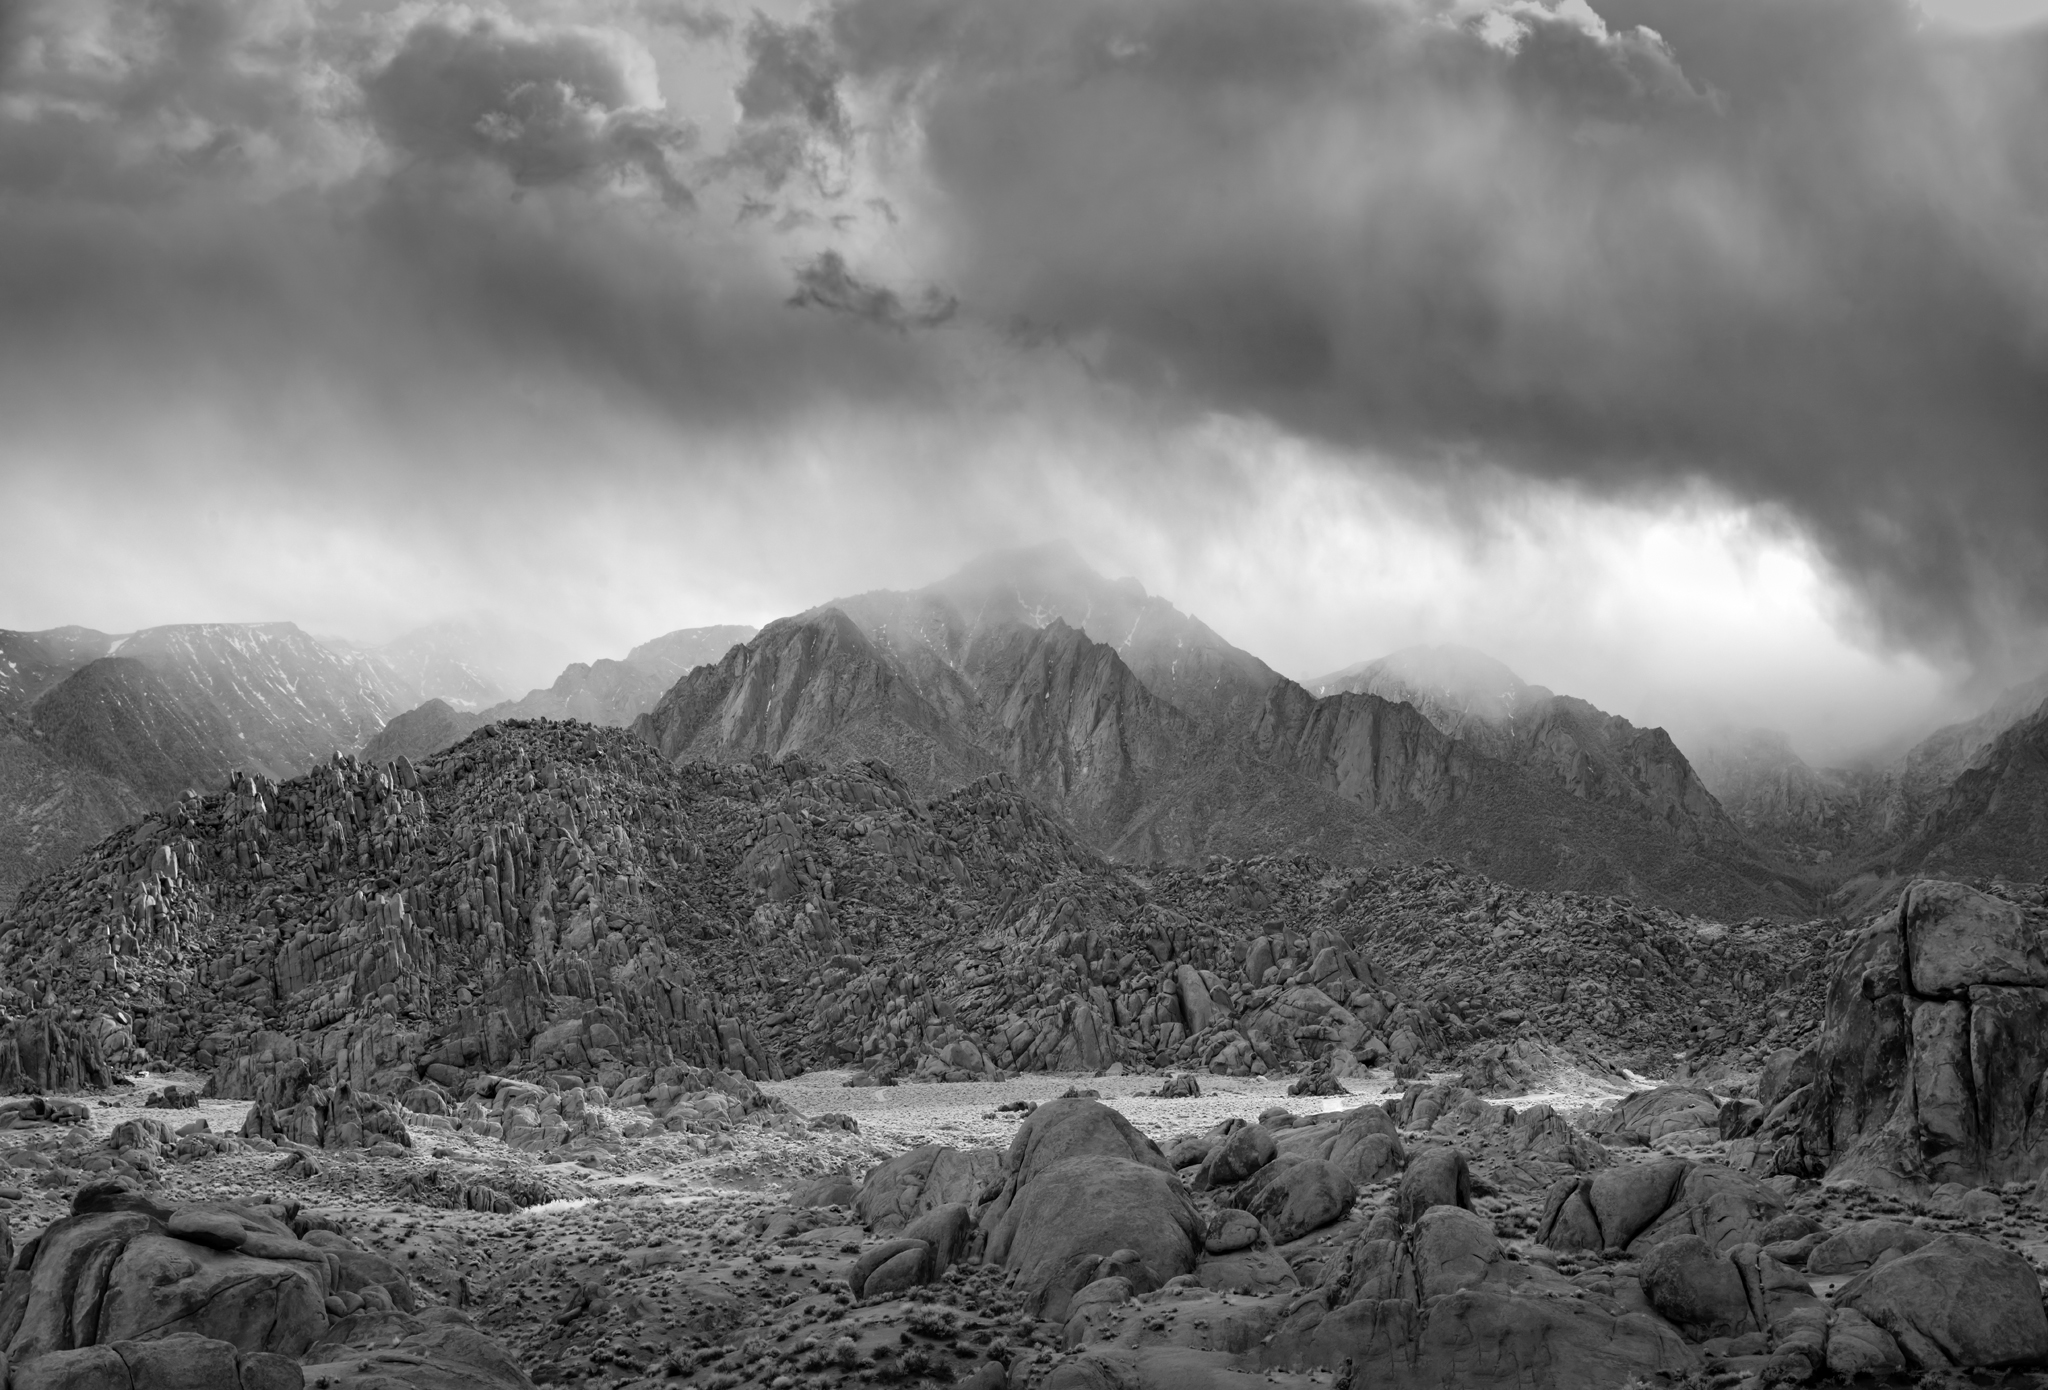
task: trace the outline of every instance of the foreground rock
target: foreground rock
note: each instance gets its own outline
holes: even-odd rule
[[[456,1316],[444,1313],[402,1323],[391,1320],[419,1308],[420,1296],[403,1271],[333,1230],[333,1221],[290,1205],[198,1202],[168,1208],[129,1185],[105,1181],[78,1190],[71,1213],[23,1242],[0,1290],[0,1345],[14,1390],[76,1390],[123,1386],[133,1390],[184,1390],[200,1386],[238,1386],[245,1390],[294,1390],[306,1382],[300,1362],[327,1359],[319,1353],[376,1345],[383,1352],[382,1380],[327,1381],[334,1384],[521,1390],[532,1383],[503,1354]]]
[[[1969,1187],[2033,1178],[2048,1164],[2048,1134],[2035,1119],[2037,1081],[2048,1066],[2048,952],[2041,909],[1950,883],[1923,880],[1908,887],[1894,908],[1858,933],[1833,970],[1823,1028],[1812,1049],[1778,1068],[1787,1092],[1773,1095],[1749,1148],[1760,1169],[1921,1189],[1950,1181]]]

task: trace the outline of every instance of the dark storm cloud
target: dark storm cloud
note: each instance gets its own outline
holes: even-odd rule
[[[815,308],[849,316],[899,331],[935,327],[955,317],[958,302],[935,290],[928,290],[915,306],[907,305],[895,291],[866,281],[853,273],[837,251],[826,251],[797,272],[797,289],[790,301],[793,306]]]
[[[2004,618],[2048,614],[2048,296],[2048,36],[1964,40],[1930,33],[1893,0],[1621,0],[1452,8],[1347,0],[839,0],[827,21],[848,80],[889,96],[920,133],[925,168],[959,230],[943,278],[977,311],[1100,342],[1107,368],[1200,405],[1262,413],[1294,428],[1434,467],[1482,457],[1540,476],[1624,491],[1700,478],[1792,513],[1873,599],[1896,635],[1989,649]]]
[[[501,165],[519,185],[535,186],[591,180],[634,169],[648,178],[671,204],[687,205],[693,200],[669,161],[695,144],[695,131],[686,124],[636,109],[617,55],[591,35],[570,31],[524,34],[489,16],[461,22],[425,20],[410,31],[398,53],[366,82],[369,111],[393,147],[430,160],[487,160]]]
[[[0,354],[14,411],[150,409],[151,394],[206,395],[257,430],[279,383],[294,378],[371,397],[377,418],[440,409],[460,391],[529,370],[625,391],[710,429],[757,426],[811,402],[842,397],[912,399],[935,389],[922,346],[853,316],[792,309],[795,267],[816,251],[722,235],[692,203],[692,187],[731,176],[655,90],[652,62],[633,34],[611,27],[526,22],[476,5],[425,12],[376,4],[322,8],[230,0],[46,1],[1,10],[8,99],[0,108]]]

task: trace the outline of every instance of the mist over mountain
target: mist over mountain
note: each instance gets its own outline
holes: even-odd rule
[[[1794,860],[1829,865],[1849,903],[1866,901],[1917,871],[1981,878],[2033,876],[2042,860],[2034,830],[2043,813],[2043,789],[2033,769],[2039,755],[2041,720],[2048,715],[2048,675],[2008,687],[1979,716],[1939,728],[1896,756],[1842,768],[1813,768],[1797,755],[1783,734],[1768,730],[1726,731],[1704,746],[1701,767],[1706,784],[1755,842]]]
[[[1456,647],[1408,648],[1308,683],[1317,694],[1354,691],[1415,706],[1442,732],[1501,762],[1521,768],[1540,785],[1557,785],[1581,800],[1630,808],[1665,824],[1683,843],[1732,847],[1741,836],[1669,736],[1661,729],[1642,729],[1587,702],[1527,684],[1503,664],[1474,650]]]

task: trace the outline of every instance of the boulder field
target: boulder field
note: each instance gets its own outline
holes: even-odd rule
[[[623,731],[542,720],[492,724],[426,761],[372,765],[348,756],[282,784],[253,775],[179,801],[27,887],[0,924],[0,1092],[94,1090],[125,1071],[176,1066],[208,1076],[213,1093],[294,1110],[317,1088],[452,1110],[500,1077],[531,1085],[567,1075],[611,1091],[628,1081],[723,1070],[759,1082],[822,1066],[859,1065],[879,1076],[958,1080],[1114,1068],[1252,1076],[1319,1066],[1323,1084],[1376,1067],[1465,1071],[1490,1087],[1528,1087],[1559,1060],[1659,1075],[1713,1061],[1739,1070],[1804,1037],[1819,1013],[1828,927],[1715,923],[1612,899],[1511,889],[1442,863],[1359,870],[1288,854],[1190,867],[1114,865],[1086,848],[1002,775],[926,800],[878,761],[826,768],[801,761],[674,765]]]
[[[1037,1105],[1001,1155],[935,1149],[871,1172],[852,1203],[856,1212],[886,1213],[847,1276],[863,1310],[959,1283],[974,1267],[1001,1272],[1026,1316],[1056,1334],[1018,1349],[993,1385],[1039,1385],[1055,1390],[1300,1383],[1575,1390],[1644,1385],[1819,1383],[1859,1374],[2048,1367],[2048,1323],[2035,1264],[2048,1243],[2016,1249],[2013,1214],[2042,1234],[2025,1193],[1977,1193],[1975,1203],[1926,1202],[1896,1222],[1861,1215],[1889,1198],[1853,1182],[1833,1188],[1786,1176],[1760,1181],[1723,1162],[1730,1142],[1688,1122],[1713,1096],[1674,1086],[1631,1096],[1595,1117],[1612,1148],[1540,1105],[1518,1111],[1453,1087],[1420,1085],[1389,1102],[1298,1116],[1279,1110],[1156,1146],[1100,1101],[1079,1095]],[[1687,1125],[1648,1148],[1637,1127],[1668,1118]],[[928,1175],[987,1173],[976,1198],[971,1183]]]

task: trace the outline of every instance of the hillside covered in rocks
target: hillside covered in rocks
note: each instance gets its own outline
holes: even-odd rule
[[[1509,889],[1441,864],[1357,871],[1290,855],[1141,873],[1107,864],[998,776],[926,802],[878,763],[824,770],[801,761],[671,766],[625,732],[542,721],[491,726],[427,763],[369,767],[347,757],[289,783],[247,778],[116,836],[29,890],[0,927],[0,1008],[18,1019],[52,1019],[111,1069],[166,1061],[213,1073],[226,1094],[246,1094],[254,1075],[300,1058],[316,1077],[388,1094],[424,1087],[454,1105],[472,1076],[577,1073],[612,1084],[633,1066],[717,1066],[762,1080],[825,1064],[857,1064],[881,1073],[974,1077],[1033,1070],[1195,1068],[1251,1075],[1303,1063],[1520,1067],[1556,1046],[1657,1072],[1709,1056],[1755,1060],[1815,1017],[1823,933],[1761,922],[1732,927],[1601,899]],[[46,1048],[40,1085],[78,1084]]]
[[[0,1303],[9,1390],[88,1384],[171,1390],[196,1366],[239,1386],[519,1390],[530,1384],[967,1385],[982,1390],[1341,1384],[1516,1390],[1847,1383],[1856,1376],[2048,1365],[2039,1271],[2048,1257],[2022,1067],[1985,1068],[1974,1039],[2024,1024],[2048,978],[2039,896],[1924,884],[1867,926],[1709,921],[1610,899],[1511,888],[1440,862],[1357,870],[1291,854],[1135,873],[1093,854],[999,776],[926,801],[880,764],[681,764],[620,731],[541,721],[490,726],[421,765],[337,759],[308,777],[190,797],[33,886],[0,928],[0,1091],[31,1093],[1,1108],[0,1236],[15,1247]],[[141,1067],[196,1072],[203,1094],[126,1086]],[[1909,1138],[1948,1126],[1957,1139],[1920,1173]]]

